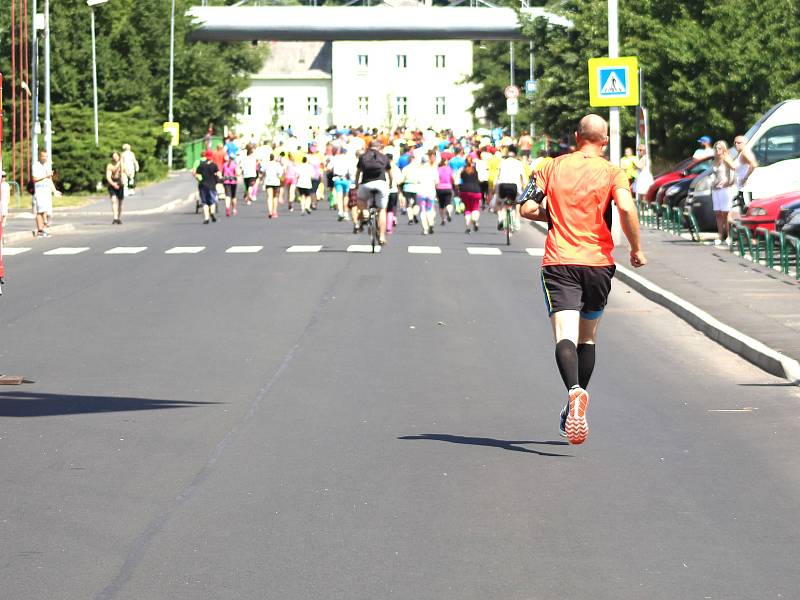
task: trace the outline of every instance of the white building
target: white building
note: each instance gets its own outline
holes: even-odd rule
[[[270,126],[291,126],[296,133],[310,127],[345,126],[388,127],[405,126],[437,129],[450,128],[458,132],[473,128],[473,115],[470,110],[473,86],[464,82],[472,73],[473,44],[469,41],[442,41],[318,42],[276,42],[271,44],[271,54],[260,73],[252,77],[251,86],[242,93],[246,110],[240,117],[239,133],[257,138],[269,135]]]

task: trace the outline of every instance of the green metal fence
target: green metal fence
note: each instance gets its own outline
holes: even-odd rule
[[[204,137],[196,140],[184,143],[180,145],[183,151],[184,157],[184,165],[186,169],[192,169],[196,162],[202,158],[202,154],[206,149],[206,141]],[[219,144],[223,143],[223,138],[219,136],[212,136],[211,141],[211,147],[214,148]]]

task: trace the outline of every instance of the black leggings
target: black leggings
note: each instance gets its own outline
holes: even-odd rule
[[[453,193],[453,189],[437,189],[436,192],[439,208],[443,210],[452,203]]]
[[[232,200],[236,198],[237,183],[225,183],[224,186],[226,196]]]

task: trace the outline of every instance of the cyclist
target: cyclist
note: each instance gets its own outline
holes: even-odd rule
[[[510,144],[505,158],[501,161],[497,177],[497,197],[498,203],[496,212],[498,219],[497,230],[503,230],[506,220],[506,210],[514,211],[511,219],[515,230],[519,230],[519,221],[517,212],[516,201],[519,194],[525,187],[526,179],[524,166],[516,157],[516,146]]]
[[[559,429],[572,445],[583,443],[588,435],[586,416],[589,396],[586,390],[595,365],[595,343],[599,322],[606,304],[615,270],[612,252],[614,245],[611,234],[611,199],[616,203],[621,219],[622,229],[630,245],[630,263],[635,269],[647,263],[640,246],[638,218],[625,171],[604,160],[603,151],[608,141],[608,125],[601,116],[590,114],[581,119],[576,136],[578,150],[541,164],[536,181],[547,199],[546,212],[537,202],[525,201],[519,210],[524,218],[548,221],[549,225],[541,271],[541,278],[555,339],[555,360],[569,397],[561,412]]]
[[[386,211],[388,204],[389,188],[392,182],[391,164],[387,156],[380,152],[381,144],[377,141],[371,141],[369,147],[359,159],[356,168],[355,182],[358,187],[358,206],[362,215],[366,210],[374,205],[379,211],[378,219],[379,237],[379,243],[383,246],[386,242]]]

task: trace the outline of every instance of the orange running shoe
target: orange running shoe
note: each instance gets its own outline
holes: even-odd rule
[[[566,436],[570,444],[578,445],[583,443],[588,438],[588,425],[586,419],[586,411],[588,406],[589,398],[588,392],[582,388],[577,387],[569,390],[569,408],[565,425]]]

